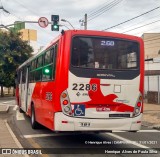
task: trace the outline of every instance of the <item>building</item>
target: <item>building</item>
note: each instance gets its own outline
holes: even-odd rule
[[[29,29],[21,29],[19,32],[23,33],[22,34],[21,38],[23,39],[21,40],[28,41],[29,45],[33,48],[34,52],[32,53],[36,53],[38,51],[37,44],[37,30]]]
[[[149,103],[153,103],[160,104],[160,56],[159,58],[157,57],[158,58],[153,58],[153,60],[147,61],[145,63],[145,73],[144,88],[145,96],[146,96]]]
[[[160,33],[144,33],[142,36],[142,37],[144,41],[145,59],[152,58],[160,57]]]
[[[22,34],[21,36],[22,40],[27,41],[28,41],[29,45],[33,48],[34,52],[32,53],[34,53],[38,52],[37,43],[37,30],[29,29],[25,29],[25,22],[16,21],[14,24],[14,27],[11,27],[10,30],[16,32],[21,32]]]

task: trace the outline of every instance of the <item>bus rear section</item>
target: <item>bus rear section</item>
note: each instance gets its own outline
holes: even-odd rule
[[[129,36],[110,34],[104,33],[98,36],[96,35],[80,35],[78,33],[73,35],[70,47],[70,54],[68,74],[68,87],[60,94],[60,103],[62,108],[62,112],[56,112],[54,119],[54,129],[58,131],[111,131],[115,130],[136,131],[140,130],[143,108],[143,79],[144,75],[143,50],[143,41],[139,38]]]

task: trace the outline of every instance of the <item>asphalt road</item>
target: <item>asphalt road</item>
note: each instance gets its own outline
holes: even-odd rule
[[[20,142],[24,148],[38,148],[42,149],[43,148],[48,148],[44,150],[48,153],[40,155],[46,157],[85,157],[115,157],[119,156],[126,157],[130,156],[145,157],[149,157],[151,156],[156,157],[160,156],[159,154],[115,154],[112,152],[108,154],[111,150],[117,151],[122,149],[129,153],[129,151],[137,150],[138,151],[145,148],[153,148],[155,152],[160,148],[160,131],[147,128],[143,126],[141,131],[136,133],[128,132],[124,132],[102,133],[98,134],[92,133],[77,133],[73,132],[61,133],[55,133],[42,126],[39,129],[35,130],[32,129],[30,123],[30,118],[23,113],[19,113],[17,109],[11,104],[15,104],[12,100],[8,100],[8,104],[5,100],[0,102],[6,104],[11,105],[10,110],[10,119],[8,116],[8,121],[11,128]],[[50,153],[56,152],[56,154],[47,154]],[[70,154],[77,152],[79,154]],[[144,149],[142,153],[145,153]],[[59,150],[60,154],[57,153]],[[108,152],[106,155],[105,151]]]

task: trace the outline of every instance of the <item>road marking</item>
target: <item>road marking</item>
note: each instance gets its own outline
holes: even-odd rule
[[[24,114],[19,112],[18,110],[16,113],[16,119],[19,120],[25,120]]]
[[[148,132],[146,133],[153,132],[160,132],[160,130],[152,129],[154,130],[141,130],[137,132]]]
[[[154,130],[141,130],[137,131],[137,133],[142,132],[147,132],[145,133],[154,132],[160,132],[160,130],[152,129]],[[113,131],[113,133],[117,133],[120,132],[118,133],[123,132],[129,132],[127,131]]]
[[[129,143],[133,145],[137,146],[141,148],[151,148],[146,146],[145,146],[134,141],[134,142],[126,138],[124,138],[115,134],[111,133],[105,133],[108,135],[123,141],[127,143]]]
[[[64,134],[60,133],[56,134],[52,133],[54,134],[39,134],[25,135],[22,137],[26,138],[30,138],[43,137],[57,136],[73,135],[71,134],[67,134],[69,133]]]
[[[1,102],[4,104],[10,103],[14,101],[15,103],[15,100],[10,100],[12,101]]]
[[[71,135],[71,134],[68,134],[68,133],[64,133],[63,135],[62,133],[55,134],[53,133],[53,134],[49,133],[48,134],[31,134],[31,135],[25,135],[23,136],[24,138],[50,137],[50,136],[65,136],[65,135]],[[160,132],[159,130],[140,130],[139,132],[145,132],[148,133],[148,132]],[[113,133],[115,132],[115,133],[118,133],[118,132],[126,132],[126,131],[115,131]],[[79,134],[81,134],[80,132]],[[72,134],[72,135],[74,135]]]
[[[54,136],[54,134],[34,134],[32,135],[24,135],[24,138],[30,138],[43,137]]]
[[[14,111],[17,110],[18,106],[16,105],[13,109]]]

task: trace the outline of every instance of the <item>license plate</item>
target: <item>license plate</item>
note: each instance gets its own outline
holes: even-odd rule
[[[80,127],[90,127],[90,123],[88,122],[80,122],[79,125],[80,123]]]
[[[98,112],[109,112],[110,110],[110,108],[104,107],[97,107],[96,110]]]

